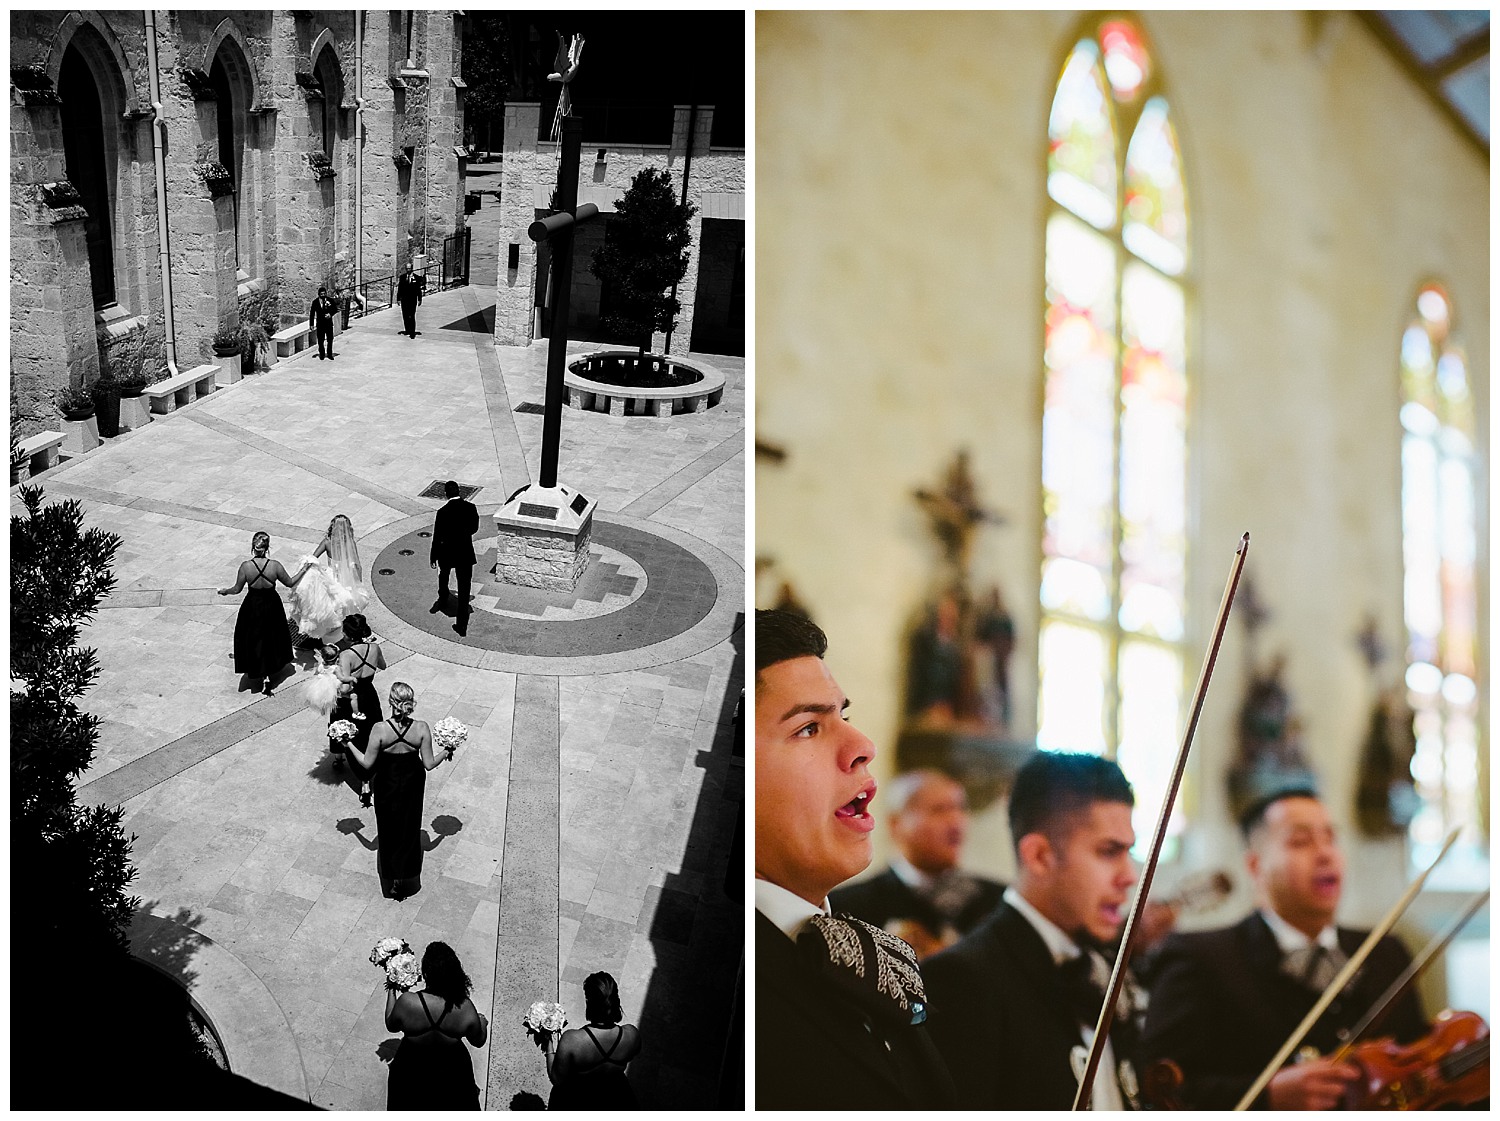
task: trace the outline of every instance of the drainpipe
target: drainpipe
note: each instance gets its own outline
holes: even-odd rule
[[[159,69],[156,47],[156,23],[154,10],[148,8],[145,12],[146,38],[151,104],[154,111],[152,131],[157,209],[159,256],[162,281],[166,353],[169,373],[174,376],[179,373],[175,342],[175,327],[167,216],[166,181],[164,152],[166,127],[163,112]]]
[[[687,149],[683,169],[681,195],[680,203],[686,205],[693,150],[695,139],[697,106],[695,102],[690,107],[690,113]],[[673,332],[669,330],[666,334],[664,346],[665,356],[670,355],[670,351]],[[672,299],[676,299],[678,288],[678,282],[674,280],[671,293]]]
[[[355,186],[355,264],[356,274],[353,299],[359,304],[362,315],[367,313],[367,301],[362,292],[362,155],[364,143],[364,124],[363,115],[365,104],[362,94],[362,50],[364,27],[362,11],[355,10],[355,105],[356,109]]]

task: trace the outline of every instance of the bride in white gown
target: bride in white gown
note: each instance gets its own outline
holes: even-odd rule
[[[327,534],[312,555],[302,558],[309,566],[305,576],[293,590],[293,610],[291,622],[299,634],[308,640],[337,643],[342,637],[341,621],[348,615],[363,612],[370,595],[363,585],[363,577],[351,522],[345,515],[337,515],[330,523]]]

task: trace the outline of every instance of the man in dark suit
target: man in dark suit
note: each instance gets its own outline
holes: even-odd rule
[[[409,261],[405,272],[398,282],[396,294],[397,301],[401,308],[403,319],[403,332],[412,338],[416,337],[415,318],[415,311],[422,301],[423,280],[415,274],[413,264]]]
[[[926,996],[912,950],[897,938],[852,918],[833,918],[826,903],[829,889],[865,868],[871,857],[869,804],[876,790],[867,767],[875,752],[871,742],[843,718],[848,702],[822,661],[827,639],[814,623],[783,611],[756,611],[755,873],[756,1107],[763,1109],[884,1109],[951,1108],[952,1083],[926,1032]]]
[[[333,321],[338,309],[337,303],[326,295],[326,287],[320,287],[310,310],[310,324],[316,335],[320,359],[333,359]]]
[[[1104,948],[1118,935],[1138,872],[1131,857],[1133,792],[1116,763],[1093,755],[1038,752],[1019,770],[1010,795],[1009,818],[1018,872],[999,905],[970,935],[923,963],[933,1007],[932,1030],[958,1089],[962,1108],[1020,1110],[1069,1110],[1077,1091],[1112,966]],[[1118,1109],[1134,1105],[1137,1092],[1133,1058],[1140,1003],[1133,983],[1123,987],[1114,1025],[1102,1054],[1091,1097],[1092,1109]]]
[[[1262,799],[1248,810],[1240,824],[1248,845],[1247,868],[1256,889],[1258,908],[1234,927],[1170,937],[1154,969],[1142,1050],[1150,1059],[1173,1059],[1184,1072],[1183,1101],[1191,1109],[1232,1109],[1299,1024],[1368,932],[1334,926],[1334,917],[1341,893],[1344,862],[1329,814],[1312,789],[1294,789]],[[1409,956],[1399,941],[1389,935],[1378,943],[1360,972],[1320,1018],[1303,1044],[1327,1056],[1408,964]],[[1284,1066],[1253,1104],[1261,1109],[1335,1109],[1358,1069],[1316,1058]],[[1408,991],[1374,1035],[1411,1041],[1427,1029],[1415,991]]]
[[[970,819],[963,784],[940,771],[925,768],[897,776],[884,787],[890,833],[898,851],[888,868],[874,876],[834,891],[829,897],[834,912],[846,912],[897,935],[914,947],[920,960],[956,942],[961,935],[970,932],[1000,901],[1004,886],[958,868]]]
[[[455,574],[457,585],[457,619],[455,630],[461,635],[465,634],[470,613],[469,596],[471,576],[476,559],[472,538],[480,526],[476,507],[461,497],[458,483],[450,480],[444,485],[448,501],[437,513],[433,529],[430,556],[431,567],[439,570],[438,598],[429,613],[436,613],[446,606],[448,598],[449,571]]]

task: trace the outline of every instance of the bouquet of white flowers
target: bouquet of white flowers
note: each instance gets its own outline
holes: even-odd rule
[[[390,960],[399,954],[411,954],[411,948],[404,939],[388,937],[378,941],[372,951],[369,958],[370,962],[376,966],[385,967]]]
[[[354,724],[347,720],[339,720],[331,723],[328,727],[328,734],[332,738],[349,742],[355,735],[357,730]]]
[[[559,1032],[567,1025],[566,1012],[561,1004],[550,1002],[539,1001],[533,1003],[523,1017],[522,1022],[528,1033],[533,1036],[545,1032]]]
[[[422,978],[417,958],[413,953],[408,951],[394,955],[386,964],[387,978],[394,986],[404,991],[412,989]]]
[[[464,723],[452,717],[446,717],[436,723],[433,727],[434,746],[439,750],[451,754],[466,741],[468,730]]]

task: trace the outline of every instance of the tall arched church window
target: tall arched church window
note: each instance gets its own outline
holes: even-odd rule
[[[1116,758],[1137,791],[1137,835],[1148,837],[1160,809],[1184,716],[1188,385],[1185,332],[1188,268],[1187,209],[1179,148],[1157,66],[1137,25],[1111,16],[1088,27],[1069,52],[1056,87],[1048,124],[1043,445],[1043,539],[1037,744],[1046,749],[1090,751]]]
[[[237,83],[231,80],[230,67],[226,65],[227,48],[221,47],[212,64],[209,75],[216,102],[216,130],[218,149],[218,161],[229,173],[232,182],[236,248],[236,261],[241,262],[239,227],[242,179],[244,167],[243,150],[245,126],[248,105],[245,98],[238,96]]]
[[[332,48],[325,46],[317,59],[315,75],[324,93],[322,104],[321,133],[323,152],[331,161],[335,161],[335,144],[338,136],[343,90],[341,72]]]
[[[1449,296],[1437,285],[1426,285],[1417,296],[1415,313],[1402,338],[1400,360],[1402,448],[1402,515],[1407,696],[1415,714],[1416,750],[1411,769],[1422,802],[1409,827],[1414,850],[1436,847],[1453,827],[1463,827],[1466,842],[1481,843],[1479,682],[1476,577],[1477,537],[1475,415],[1464,356],[1453,334],[1454,310]]]
[[[113,304],[116,298],[109,171],[113,162],[107,158],[105,123],[102,94],[92,70],[75,39],[91,33],[85,28],[69,45],[62,60],[57,86],[61,104],[61,120],[67,177],[79,193],[86,213],[85,234],[95,308]]]

